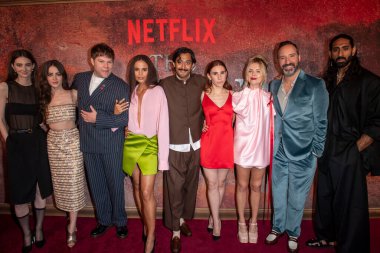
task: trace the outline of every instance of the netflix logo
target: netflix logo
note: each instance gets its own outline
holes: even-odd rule
[[[215,19],[205,19],[207,18],[200,19],[198,18],[190,21],[187,19],[146,19],[128,20],[128,45],[147,43],[166,42],[181,41],[185,42],[208,43],[215,44],[215,37],[213,31],[216,21]]]

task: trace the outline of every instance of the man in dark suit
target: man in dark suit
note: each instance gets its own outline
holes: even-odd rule
[[[328,94],[323,80],[307,74],[299,68],[300,57],[297,45],[290,41],[284,41],[279,44],[277,55],[279,64],[283,73],[282,79],[272,81],[269,88],[273,95],[276,113],[275,126],[275,136],[272,179],[273,205],[274,209],[273,224],[272,230],[267,237],[265,243],[271,245],[277,243],[279,236],[285,232],[289,235],[287,246],[289,252],[298,252],[298,240],[305,202],[312,183],[316,167],[317,157],[321,157],[324,147],[327,123]]]
[[[128,113],[124,112],[118,115],[114,115],[114,106],[116,101],[129,98],[129,87],[123,80],[113,74],[112,70],[114,59],[114,50],[105,44],[97,44],[91,48],[91,63],[94,70],[77,74],[74,78],[73,85],[78,91],[78,108],[80,112],[79,122],[80,140],[81,151],[83,152],[89,186],[92,197],[94,202],[98,224],[96,228],[91,231],[91,236],[96,237],[105,233],[108,228],[112,225],[116,226],[116,233],[119,238],[123,238],[127,236],[128,231],[126,225],[127,218],[125,212],[124,189],[124,175],[122,171],[122,163],[124,135],[124,128],[128,122]]]

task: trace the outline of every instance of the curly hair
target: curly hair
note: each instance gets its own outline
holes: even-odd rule
[[[195,56],[194,52],[190,48],[184,47],[179,47],[181,48],[177,48],[171,55],[171,59],[174,63],[176,61],[178,57],[182,54],[190,54],[192,62],[194,65],[197,62]]]

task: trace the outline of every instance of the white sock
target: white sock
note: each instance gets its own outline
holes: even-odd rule
[[[185,220],[182,218],[180,218],[180,225],[181,227],[184,222],[185,224]]]
[[[275,240],[275,239],[277,236],[273,234],[269,234],[266,238],[266,240],[270,242]]]
[[[288,240],[288,245],[290,249],[295,250],[297,247],[298,243],[294,241]],[[297,239],[297,237],[293,237],[293,238]],[[291,237],[293,236],[289,236]]]
[[[180,230],[176,231],[173,231],[173,235],[172,238],[176,237],[180,238]]]

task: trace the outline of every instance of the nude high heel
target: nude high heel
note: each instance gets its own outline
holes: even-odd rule
[[[249,225],[249,231],[248,235],[249,239],[249,243],[253,243],[256,244],[258,239],[258,228],[257,223],[254,223],[250,222]]]
[[[245,222],[244,223],[240,223],[239,221],[238,226],[238,238],[241,244],[242,243],[248,243],[248,233],[247,226]]]

